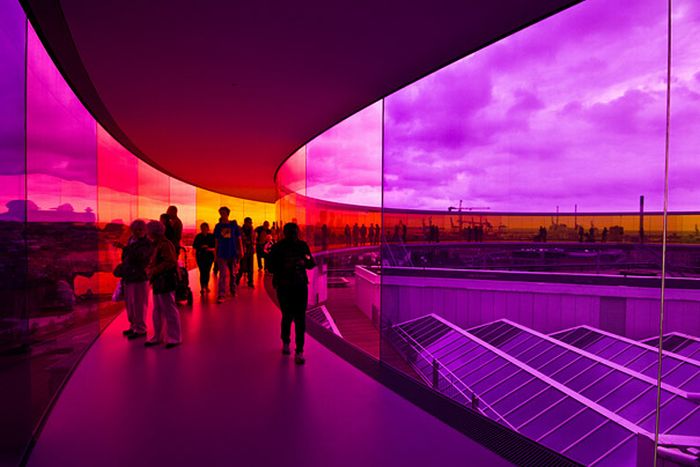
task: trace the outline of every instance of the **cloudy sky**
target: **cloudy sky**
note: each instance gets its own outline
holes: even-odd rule
[[[464,205],[509,211],[573,211],[575,203],[580,211],[636,211],[640,194],[645,196],[648,210],[662,208],[664,146],[666,35],[664,3],[653,0],[616,1],[589,0],[447,67],[384,99],[384,206],[423,209],[444,209],[463,200]],[[308,145],[308,195],[343,202],[374,205],[381,204],[382,108],[380,102],[353,116]],[[700,1],[678,0],[674,3],[673,100],[670,207],[674,210],[700,210],[700,160],[696,156],[700,134]]]

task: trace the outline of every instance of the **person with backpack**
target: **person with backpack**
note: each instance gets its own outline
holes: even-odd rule
[[[308,302],[308,281],[307,270],[316,266],[307,243],[299,239],[299,227],[294,223],[286,223],[283,229],[284,238],[272,246],[269,256],[269,264],[273,277],[273,287],[275,288],[282,315],[281,326],[282,352],[285,356],[290,354],[290,343],[291,325],[293,321],[295,328],[295,364],[305,364],[304,352],[306,317],[306,309]]]

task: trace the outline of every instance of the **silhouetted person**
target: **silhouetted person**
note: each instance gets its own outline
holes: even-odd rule
[[[281,329],[281,338],[283,343],[282,352],[285,356],[290,354],[290,343],[291,325],[294,321],[295,329],[295,363],[302,365],[305,361],[303,354],[305,335],[305,327],[306,309],[308,301],[308,277],[306,271],[316,266],[308,246],[305,242],[299,239],[299,230],[297,225],[293,223],[287,223],[283,228],[284,239],[274,245],[270,253],[270,268],[273,274],[273,285],[276,290],[282,314]]]
[[[171,242],[176,249],[176,254],[177,250],[176,236],[173,225],[172,225],[170,217],[167,213],[160,214],[159,221],[164,225],[165,231],[165,238]]]
[[[226,297],[227,289],[227,282],[231,295],[235,295],[235,272],[242,249],[241,231],[238,225],[235,221],[229,221],[230,209],[224,206],[219,209],[220,219],[214,230],[214,234],[216,241],[216,264],[218,268],[219,279],[218,277],[217,303],[222,303]]]
[[[405,224],[401,223],[400,222],[401,230],[401,239],[403,243],[406,243],[407,241],[407,227]]]
[[[215,237],[210,231],[209,224],[205,222],[200,225],[200,233],[195,236],[193,244],[197,264],[199,271],[200,283],[201,289],[200,294],[203,295],[209,291],[209,285],[211,269],[215,259],[216,243]]]
[[[241,228],[241,236],[243,249],[241,257],[238,271],[236,275],[236,284],[240,283],[241,278],[245,274],[248,279],[247,283],[248,287],[252,288],[254,287],[253,278],[253,268],[255,245],[253,225],[252,219],[249,217],[245,217],[243,226]]]
[[[595,243],[595,229],[594,227],[590,227],[589,232],[589,241],[593,243],[594,241]]]
[[[345,245],[349,247],[350,246],[352,245],[351,229],[349,225],[350,224],[346,224],[344,231],[345,241]]]
[[[471,226],[468,226],[466,230],[467,241],[471,242],[472,240],[472,232],[473,230]]]
[[[167,348],[173,347],[181,343],[181,332],[180,319],[175,299],[175,291],[177,283],[177,255],[174,247],[170,241],[165,238],[165,227],[161,222],[152,221],[147,224],[148,235],[153,243],[154,251],[147,269],[147,273],[152,287],[153,295],[153,321],[154,335],[144,345],[153,346],[165,342]]]
[[[371,223],[368,230],[368,237],[369,243],[370,245],[374,245],[375,237],[375,232],[374,225],[375,224]]]
[[[176,249],[176,253],[179,254],[182,237],[183,227],[182,221],[178,218],[178,211],[177,207],[172,205],[168,207],[166,213],[169,218],[169,223],[171,227],[169,230],[166,227],[166,238],[172,242]]]
[[[607,227],[604,227],[603,232],[602,230],[602,234],[601,241],[603,242],[607,242],[608,235],[608,231]]]
[[[363,223],[361,227],[360,228],[360,241],[362,245],[365,245],[367,240],[367,228],[364,223]]]
[[[324,251],[328,249],[329,237],[329,230],[327,225],[323,224],[321,228],[321,247]]]
[[[131,339],[145,336],[147,330],[145,321],[149,295],[148,278],[146,269],[149,264],[153,251],[153,245],[146,235],[146,223],[141,220],[135,220],[130,225],[131,235],[126,245],[116,245],[123,248],[121,263],[114,272],[122,281],[127,315],[130,325],[129,329],[124,331],[124,335]]]
[[[257,258],[258,271],[263,271],[263,259],[265,259],[264,247],[267,240],[267,236],[272,234],[269,222],[264,220],[264,223],[260,226],[255,229],[256,254]]]
[[[578,232],[579,242],[584,242],[584,238],[585,232],[583,226],[579,226]]]

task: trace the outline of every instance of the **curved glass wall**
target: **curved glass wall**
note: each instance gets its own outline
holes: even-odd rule
[[[128,224],[135,219],[158,219],[169,205],[177,205],[184,228],[183,244],[189,246],[200,222],[217,223],[219,206],[228,206],[239,223],[249,215],[257,224],[275,219],[274,205],[235,198],[203,190],[171,178],[138,159],[119,144],[90,116],[62,78],[27,21],[19,3],[13,0],[0,0],[0,177],[0,381],[0,465],[17,466],[51,401],[81,356],[101,331],[123,307],[123,303],[112,303],[111,298],[117,282],[112,272],[120,260],[120,251],[112,245],[128,238]],[[190,267],[194,267],[194,255],[189,255]]]
[[[649,0],[625,3],[588,0],[435,72],[355,114],[302,147],[277,172],[279,221],[298,221],[322,265],[312,279],[309,316],[327,330],[458,403],[584,465],[640,465],[659,460],[673,464],[696,463],[700,439],[700,401],[694,388],[700,379],[700,248],[697,140],[698,126],[700,7],[691,0],[674,1],[672,47],[669,181],[665,186],[668,12],[666,3]],[[664,196],[668,194],[668,228],[664,236]]]

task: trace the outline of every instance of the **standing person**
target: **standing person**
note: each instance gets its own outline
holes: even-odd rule
[[[200,233],[195,236],[193,244],[193,248],[196,253],[196,260],[199,271],[201,288],[200,292],[201,296],[210,291],[209,285],[211,269],[215,258],[216,242],[214,235],[210,231],[209,223],[204,222],[200,226]]]
[[[352,246],[351,233],[351,229],[348,223],[345,227],[344,230],[345,242],[345,246],[349,247]]]
[[[367,228],[365,224],[363,223],[360,229],[360,231],[361,245],[365,246],[367,239]]]
[[[360,229],[358,223],[355,223],[352,230],[353,245],[358,247],[359,243]]]
[[[245,217],[243,226],[241,227],[242,251],[238,272],[236,275],[236,284],[238,285],[243,275],[246,274],[248,278],[247,284],[249,288],[254,288],[253,277],[253,260],[255,249],[255,242],[253,226],[253,220],[249,217]]]
[[[226,297],[227,285],[227,281],[231,295],[235,295],[235,272],[240,254],[242,250],[241,231],[238,225],[235,221],[229,221],[230,209],[224,206],[219,209],[220,219],[214,230],[214,234],[216,242],[216,264],[218,267],[218,292],[217,303],[222,303]]]
[[[176,249],[176,254],[179,254],[181,247],[182,234],[183,230],[183,225],[182,221],[178,218],[178,211],[177,207],[172,205],[167,208],[166,213],[168,216],[170,227],[169,232],[166,228],[166,238],[172,242]]]
[[[122,248],[121,263],[115,271],[122,281],[127,314],[130,325],[129,329],[122,332],[127,338],[132,339],[146,336],[147,329],[145,321],[148,302],[148,280],[146,269],[149,264],[154,247],[146,236],[146,223],[142,220],[134,220],[130,226],[131,235],[126,245],[116,245]]]
[[[282,314],[281,329],[281,338],[283,343],[282,352],[285,356],[290,354],[290,343],[291,325],[294,321],[295,329],[295,363],[300,364],[306,363],[303,355],[305,336],[305,327],[306,309],[308,301],[308,279],[306,270],[316,266],[307,243],[299,239],[299,229],[296,223],[288,223],[283,228],[284,238],[272,247],[269,258],[271,270],[273,274],[273,285],[276,290]]]
[[[368,235],[369,243],[370,245],[374,245],[375,239],[375,233],[374,224],[372,223],[371,222],[368,231]]]
[[[265,258],[264,247],[267,240],[267,236],[272,234],[269,222],[265,220],[262,225],[257,227],[255,230],[255,241],[258,271],[261,272],[263,271],[263,259],[267,261]]]
[[[181,327],[179,314],[175,299],[175,292],[177,280],[177,257],[174,246],[165,236],[165,227],[160,221],[152,221],[147,224],[148,235],[153,243],[153,252],[146,271],[153,290],[153,322],[154,334],[144,345],[149,346],[159,345],[164,341],[167,349],[181,344]]]

